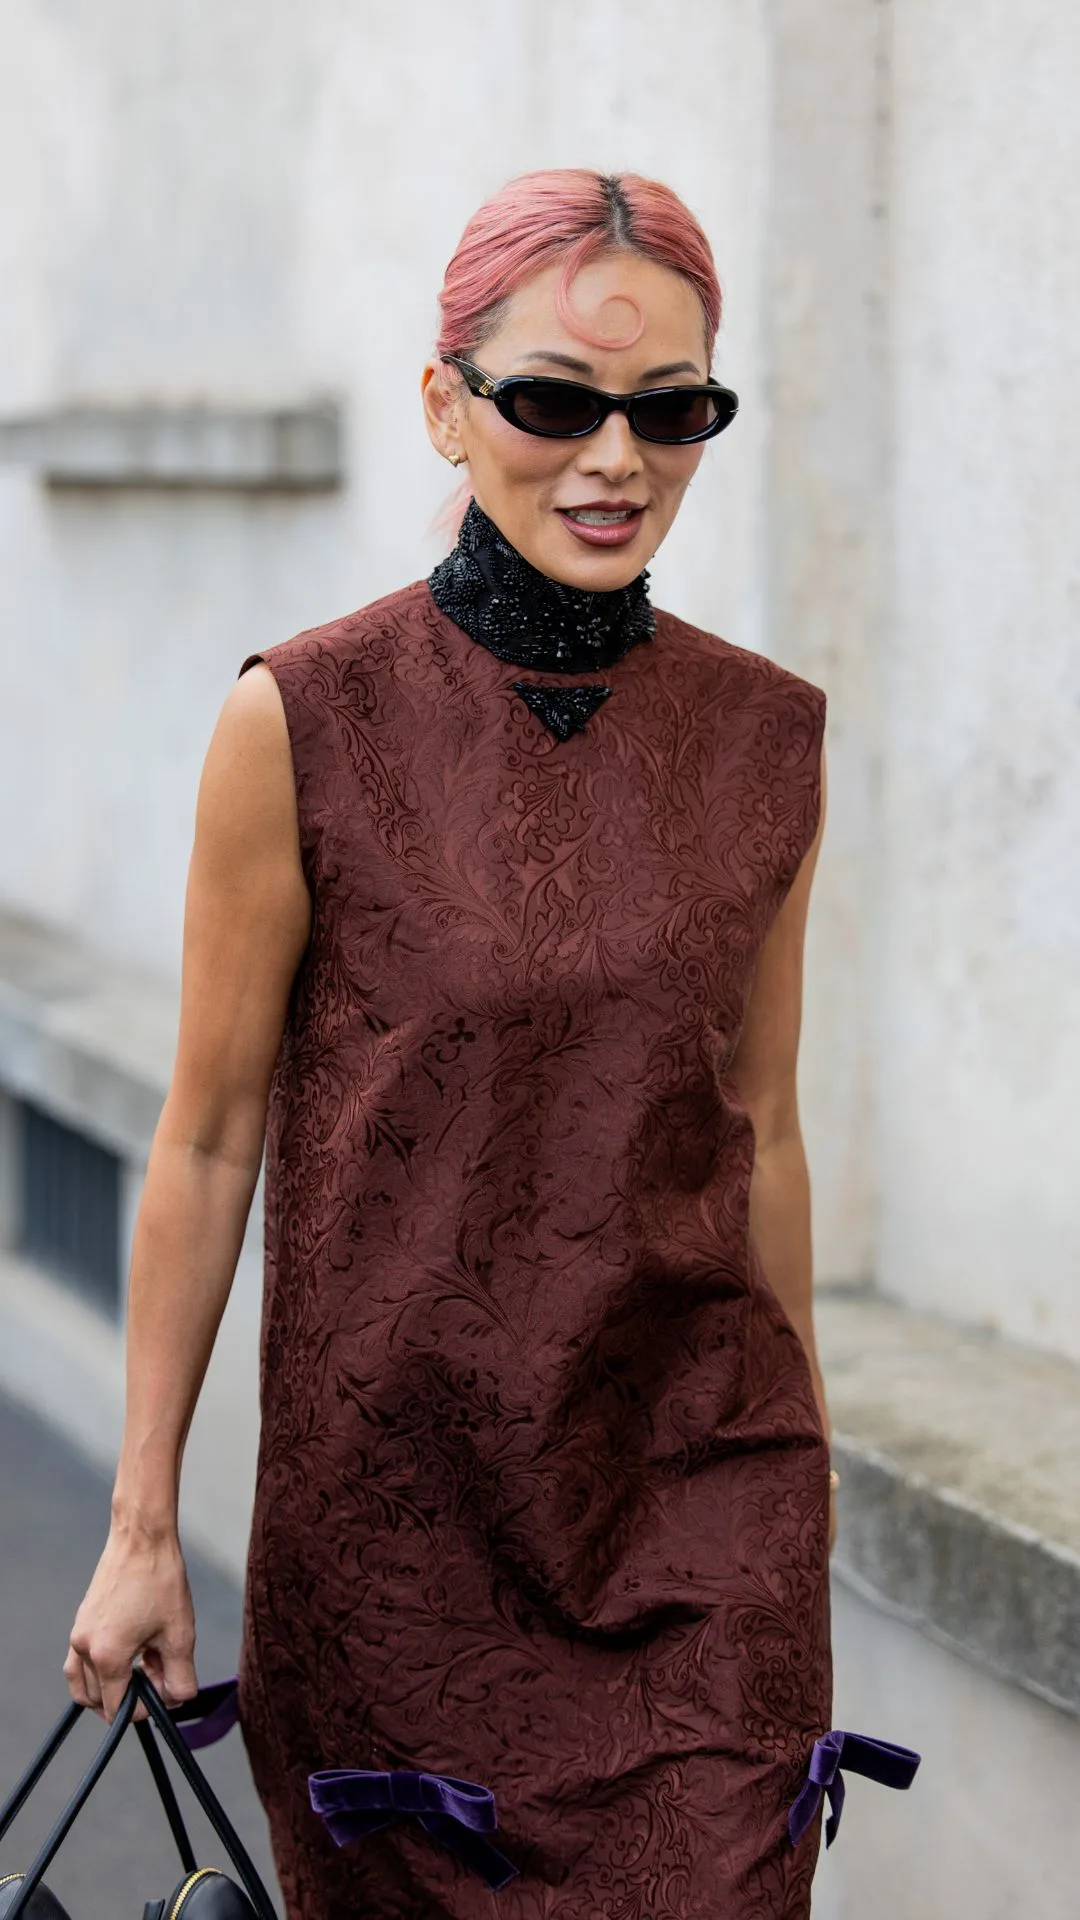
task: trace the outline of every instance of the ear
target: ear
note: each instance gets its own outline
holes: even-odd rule
[[[421,386],[426,425],[430,440],[438,453],[447,458],[452,453],[465,454],[460,432],[462,410],[459,382],[452,387],[445,383],[445,368],[442,362],[428,359],[422,373]]]

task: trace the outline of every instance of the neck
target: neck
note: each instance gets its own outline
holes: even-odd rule
[[[648,596],[648,574],[645,569],[625,587],[608,592],[578,588],[552,579],[526,561],[473,499],[466,510],[455,549],[429,576],[428,586],[439,609],[496,657],[520,666],[575,673],[608,667],[639,643],[652,638],[656,621]]]

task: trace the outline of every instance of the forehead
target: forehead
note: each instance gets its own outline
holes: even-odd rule
[[[502,321],[489,343],[512,355],[549,348],[599,365],[618,360],[690,360],[706,372],[703,310],[696,291],[682,275],[655,262],[627,253],[614,253],[586,263],[569,284],[570,305],[590,333],[617,343],[609,347],[584,341],[557,314],[555,295],[564,266],[560,261],[530,277],[512,294]],[[619,345],[635,333],[643,318],[645,328],[631,346]]]

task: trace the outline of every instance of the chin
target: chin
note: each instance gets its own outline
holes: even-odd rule
[[[566,584],[586,590],[614,592],[628,585],[639,576],[647,561],[628,563],[625,555],[619,555],[617,564],[614,560],[598,563],[588,560],[576,566],[562,566],[558,572],[552,570],[551,576]]]

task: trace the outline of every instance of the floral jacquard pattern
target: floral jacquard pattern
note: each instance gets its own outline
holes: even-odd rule
[[[654,639],[591,677],[612,692],[579,732],[557,740],[514,687],[523,671],[470,640],[418,581],[359,613],[261,654],[281,691],[294,757],[302,856],[315,910],[270,1093],[260,1452],[241,1685],[242,1722],[293,1920],[807,1920],[818,1827],[793,1848],[785,1824],[814,1740],[830,1726],[826,1451],[804,1350],[768,1283],[747,1230],[753,1131],[727,1077],[763,941],[815,833],[825,697],[799,677],[658,610]],[[308,1803],[307,1775],[326,1768],[419,1769],[482,1783],[496,1794],[499,1846],[519,1872],[498,1892],[408,1819],[338,1851]]]

